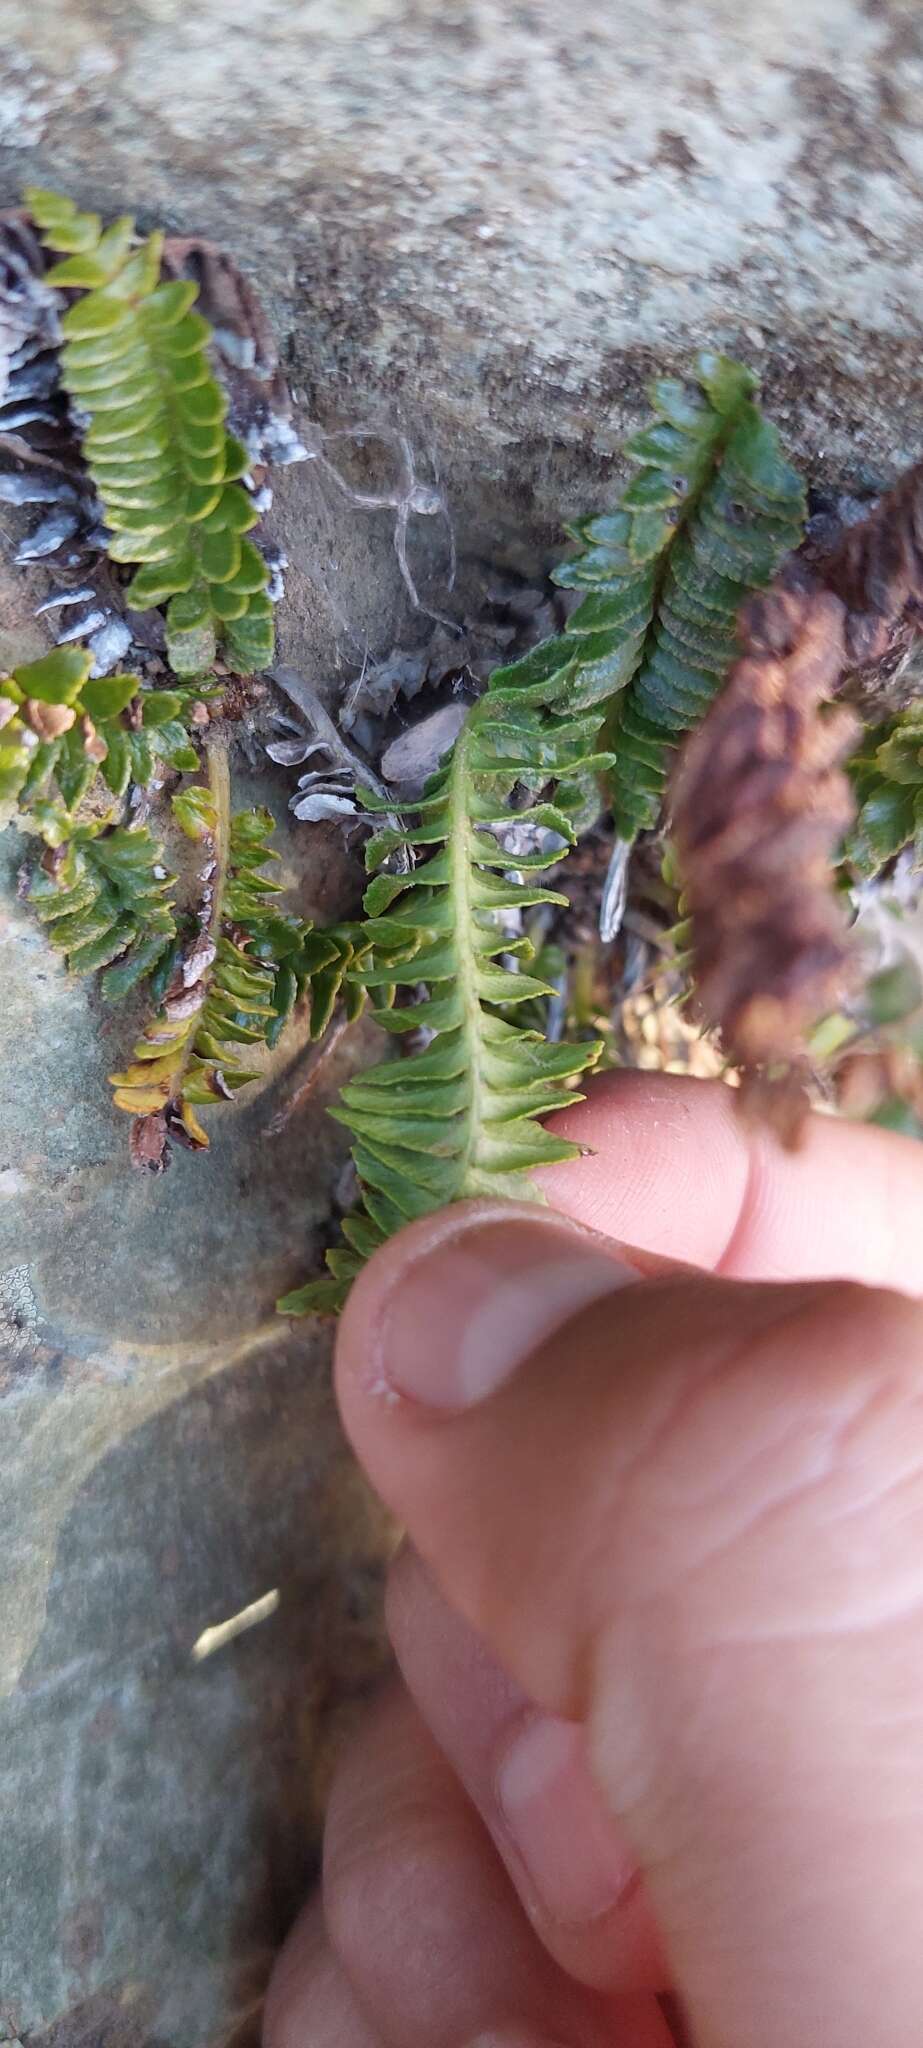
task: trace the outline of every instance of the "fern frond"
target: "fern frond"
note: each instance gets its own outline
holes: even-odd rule
[[[846,858],[864,875],[873,875],[906,847],[913,844],[916,864],[923,864],[923,705],[913,704],[888,726],[869,733],[849,768],[859,806],[856,823],[846,842]]]
[[[716,409],[717,427],[711,445],[709,474],[699,490],[689,494],[676,538],[666,553],[654,617],[634,680],[617,704],[606,736],[617,756],[612,781],[613,804],[619,836],[627,839],[656,824],[674,753],[686,734],[698,725],[725,679],[736,652],[735,620],[748,593],[769,583],[786,555],[800,543],[805,499],[800,479],[780,454],[777,433],[742,389],[738,398],[723,411]]]
[[[30,187],[25,200],[48,248],[63,256],[46,274],[51,287],[81,293],[62,318],[62,373],[66,388],[87,425],[82,448],[113,535],[108,552],[115,561],[140,565],[125,595],[137,609],[167,604],[167,657],[177,675],[195,675],[212,666],[219,639],[235,668],[245,674],[268,665],[273,651],[273,626],[266,563],[247,535],[259,515],[239,480],[248,470],[247,450],[224,426],[229,403],[209,364],[210,325],[192,309],[198,290],[194,282],[160,283],[162,235],[157,232],[138,243],[133,220],[126,215],[104,230],[98,216],[78,212],[71,199]]]
[[[107,828],[103,820],[73,828],[63,814],[60,855],[38,869],[31,882],[27,897],[54,947],[65,955],[68,968],[75,973],[89,973],[105,967],[101,990],[108,1000],[119,1000],[154,968],[171,944],[176,928],[172,910],[172,880],[163,863],[163,849],[146,826]]]
[[[735,653],[735,615],[747,592],[770,581],[779,563],[800,538],[804,507],[802,485],[780,454],[776,430],[763,419],[754,398],[756,380],[749,371],[725,357],[701,354],[696,363],[697,391],[668,378],[650,386],[655,420],[627,443],[625,453],[641,467],[614,512],[579,522],[569,530],[580,547],[576,556],[553,573],[557,584],[585,592],[564,633],[492,677],[490,687],[532,702],[555,703],[576,711],[612,700],[604,733],[616,761],[609,780],[617,831],[625,841],[656,823],[673,754],[686,732],[698,723],[719,688]]]
[[[279,1305],[288,1314],[336,1306],[370,1252],[407,1221],[451,1201],[478,1194],[541,1200],[530,1174],[541,1165],[576,1156],[578,1148],[542,1129],[540,1118],[575,1098],[571,1084],[599,1057],[599,1045],[550,1045],[502,1012],[551,992],[545,982],[513,966],[511,955],[529,960],[529,941],[509,937],[508,915],[541,904],[565,904],[566,899],[537,880],[576,836],[561,793],[607,763],[595,750],[596,714],[556,719],[532,703],[494,701],[492,688],[470,714],[445,767],[431,781],[406,824],[380,832],[366,850],[374,876],[366,895],[368,956],[350,971],[357,986],[384,1000],[375,1017],[392,1034],[424,1030],[434,1035],[425,1052],[367,1070],[346,1086],[337,1116],[351,1132],[365,1208],[344,1222],[345,1248],[328,1253],[329,1277],[298,1290]],[[514,816],[517,825],[534,827],[534,850],[510,855],[502,839]],[[422,858],[410,875],[378,872],[399,847]],[[392,1006],[394,990],[425,985],[426,999],[407,1007]],[[517,785],[537,796],[527,810],[511,814],[508,801]],[[555,802],[541,800],[541,790],[552,780],[558,789]],[[381,812],[385,804],[363,790],[362,803]]]
[[[227,756],[223,749],[214,748],[209,757],[209,787],[182,791],[174,800],[174,813],[185,832],[208,850],[199,926],[192,942],[177,959],[163,1005],[135,1045],[131,1064],[111,1076],[116,1106],[136,1117],[161,1113],[169,1129],[196,1149],[207,1148],[209,1139],[196,1114],[197,1107],[229,1098],[261,1071],[242,1064],[243,1049],[263,1044],[272,1014],[273,973],[267,964],[251,958],[247,948],[254,928],[266,917],[268,899],[279,890],[262,872],[273,856],[267,842],[273,821],[267,812],[249,812],[231,818]]]
[[[305,922],[278,909],[281,888],[266,871],[279,858],[269,844],[275,821],[264,808],[231,813],[227,755],[220,746],[209,751],[209,783],[184,788],[173,797],[173,813],[180,827],[206,854],[198,927],[188,944],[173,947],[160,1008],[136,1043],[130,1064],[110,1077],[116,1106],[137,1118],[161,1117],[164,1141],[175,1135],[197,1150],[209,1142],[196,1110],[230,1098],[260,1074],[261,1068],[249,1064],[258,1048],[275,1046],[298,997],[307,992],[311,1002],[311,1036],[321,1035],[347,973],[369,949],[365,935],[345,927],[330,933],[317,933]],[[351,986],[348,999],[353,1015],[364,1002],[363,989]]]

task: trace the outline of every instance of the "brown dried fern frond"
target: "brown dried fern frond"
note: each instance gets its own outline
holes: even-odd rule
[[[850,960],[846,919],[832,883],[837,851],[855,812],[853,793],[842,768],[861,728],[852,713],[830,705],[847,671],[881,658],[901,620],[923,623],[923,463],[907,473],[865,521],[849,530],[828,557],[810,570],[792,557],[766,592],[746,603],[737,621],[742,650],[723,691],[684,751],[673,787],[674,830],[692,931],[697,990],[702,1011],[720,1029],[727,1052],[744,1070],[747,1094],[792,1136],[798,1120],[791,1081],[813,1024],[849,988]],[[765,1091],[765,1076],[788,1069],[787,1108]]]
[[[828,590],[779,584],[744,608],[739,624],[746,652],[736,664],[721,698],[687,746],[673,792],[677,849],[693,927],[699,1001],[709,1018],[720,1024],[727,1049],[745,1068],[763,1067],[790,1060],[817,1015],[842,990],[848,955],[842,915],[830,888],[831,862],[854,805],[841,764],[855,742],[858,721],[846,709],[820,710],[838,683],[844,662],[844,607]]]

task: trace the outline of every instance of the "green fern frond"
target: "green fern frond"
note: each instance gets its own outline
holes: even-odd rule
[[[228,763],[223,747],[209,751],[209,782],[184,788],[172,798],[174,818],[187,835],[209,855],[199,925],[188,945],[175,944],[165,964],[170,979],[160,988],[161,1006],[137,1042],[129,1065],[111,1076],[115,1105],[135,1117],[163,1115],[168,1133],[179,1134],[196,1150],[210,1141],[195,1111],[231,1097],[259,1075],[262,1068],[248,1064],[259,1047],[274,1047],[297,999],[307,992],[311,1002],[311,1036],[321,1035],[347,974],[370,948],[364,934],[346,928],[323,934],[277,907],[281,888],[266,871],[279,857],[269,845],[275,822],[268,810],[253,809],[231,814]],[[363,1005],[364,991],[351,985],[347,996],[352,1015]]]
[[[509,935],[508,916],[539,904],[565,904],[566,899],[537,880],[575,836],[563,793],[607,763],[595,750],[597,715],[555,719],[534,704],[494,698],[493,688],[470,714],[447,763],[430,783],[406,824],[381,831],[366,850],[374,877],[366,894],[368,957],[350,971],[358,987],[384,999],[375,1019],[393,1034],[423,1030],[433,1035],[426,1051],[367,1070],[344,1088],[341,1108],[333,1112],[350,1130],[365,1206],[343,1223],[346,1247],[328,1253],[330,1276],[287,1295],[279,1306],[288,1314],[336,1306],[370,1252],[407,1221],[454,1200],[477,1194],[542,1200],[530,1174],[541,1165],[577,1156],[578,1148],[544,1130],[539,1119],[576,1098],[571,1084],[599,1057],[598,1044],[552,1045],[510,1021],[504,1011],[550,993],[547,984],[512,965],[510,955],[529,960],[529,941]],[[379,871],[398,848],[421,858],[414,872],[398,875]],[[511,853],[502,842],[513,823],[534,830],[531,850]],[[395,989],[425,985],[425,999],[407,1007],[392,1006]],[[537,796],[525,811],[510,813],[510,797],[518,785]],[[361,802],[381,812],[386,805],[363,790]],[[541,799],[548,782],[556,784],[555,802]]]
[[[849,767],[859,807],[856,823],[846,845],[846,858],[862,875],[873,875],[910,844],[914,847],[916,863],[923,864],[923,705],[914,704],[888,726],[868,734]]]
[[[239,480],[248,470],[247,449],[226,430],[227,400],[210,367],[208,349],[212,330],[192,308],[198,292],[194,282],[159,282],[163,236],[157,232],[139,243],[128,215],[104,231],[98,216],[78,212],[72,201],[52,192],[30,187],[25,200],[48,248],[63,255],[46,275],[51,286],[81,293],[63,316],[62,377],[85,425],[83,451],[114,536],[108,550],[114,561],[140,565],[125,595],[136,609],[167,604],[167,655],[177,675],[196,675],[213,664],[219,639],[234,667],[244,674],[268,666],[273,650],[273,624],[266,563],[247,535],[259,516]]]
[[[262,871],[274,855],[267,844],[273,821],[267,812],[245,812],[231,818],[227,755],[216,747],[209,756],[209,786],[181,791],[172,801],[176,819],[188,836],[208,847],[209,859],[199,928],[191,944],[179,955],[163,1005],[135,1045],[131,1064],[110,1076],[116,1106],[135,1117],[163,1113],[195,1149],[207,1148],[209,1140],[195,1109],[228,1098],[258,1076],[260,1069],[243,1065],[244,1049],[263,1045],[272,1015],[273,974],[268,965],[251,957],[248,949],[254,928],[266,918],[268,901],[279,889]]]
[[[553,573],[557,584],[585,592],[565,631],[491,678],[491,687],[513,692],[524,701],[555,703],[574,711],[611,700],[604,742],[616,754],[610,787],[618,834],[627,841],[657,821],[672,754],[687,731],[701,721],[735,654],[735,615],[748,592],[767,583],[801,535],[805,500],[799,478],[781,457],[776,430],[764,420],[753,397],[757,382],[749,371],[725,357],[703,354],[696,361],[697,391],[673,380],[659,380],[649,389],[655,420],[627,443],[625,453],[641,467],[614,512],[579,522],[569,530],[580,547],[576,556]]]
[[[776,429],[763,419],[741,380],[734,398],[732,378],[716,381],[706,373],[702,387],[712,403],[707,441],[709,450],[707,475],[689,491],[679,519],[676,537],[664,554],[655,612],[635,678],[617,705],[607,736],[617,757],[612,781],[614,811],[620,836],[627,838],[656,824],[673,754],[686,733],[699,723],[725,678],[736,651],[735,620],[741,605],[750,592],[769,583],[784,558],[802,539],[804,492],[797,474],[781,456]],[[716,402],[723,385],[726,404]]]
[[[172,910],[172,878],[164,867],[163,850],[146,826],[108,828],[103,820],[72,828],[62,813],[61,857],[53,861],[49,872],[41,866],[31,881],[27,897],[54,947],[65,955],[68,968],[75,973],[89,973],[105,967],[101,990],[108,1000],[119,1000],[148,975],[172,943],[176,928]]]

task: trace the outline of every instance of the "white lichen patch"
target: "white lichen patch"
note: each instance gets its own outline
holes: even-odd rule
[[[0,1346],[14,1360],[28,1351],[32,1345],[39,1318],[39,1310],[32,1284],[31,1266],[23,1262],[0,1272]]]

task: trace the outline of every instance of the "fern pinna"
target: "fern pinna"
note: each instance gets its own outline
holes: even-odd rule
[[[159,282],[163,236],[156,232],[138,244],[133,220],[125,215],[104,231],[98,216],[80,212],[69,198],[31,187],[25,200],[47,247],[63,257],[46,273],[49,286],[80,294],[62,317],[62,378],[83,423],[83,451],[114,537],[107,550],[118,563],[140,564],[126,594],[137,610],[167,603],[167,646],[171,666],[178,675],[196,675],[212,666],[219,636],[236,670],[247,674],[266,666],[273,655],[273,625],[266,564],[247,534],[260,516],[239,481],[248,469],[248,451],[224,426],[229,403],[209,365],[210,324],[192,310],[198,291],[194,282]]]
[[[701,354],[695,367],[698,390],[668,378],[650,386],[655,421],[628,441],[624,452],[641,467],[614,512],[580,521],[569,529],[581,551],[553,573],[558,585],[585,593],[562,634],[544,643],[492,680],[532,682],[547,701],[578,709],[609,700],[604,742],[616,755],[609,782],[618,836],[627,841],[657,822],[672,755],[686,733],[698,723],[724,679],[735,650],[734,618],[747,592],[770,581],[784,555],[800,541],[804,508],[801,481],[780,454],[777,432],[762,416],[754,400],[756,378],[727,357]]]
[[[366,894],[368,957],[351,971],[354,982],[384,999],[375,1017],[389,1032],[433,1034],[425,1051],[366,1070],[343,1090],[343,1107],[333,1112],[351,1130],[364,1207],[344,1222],[345,1247],[328,1252],[329,1275],[288,1295],[280,1305],[287,1314],[338,1307],[365,1258],[406,1221],[464,1196],[484,1194],[541,1200],[530,1173],[539,1165],[576,1156],[578,1147],[543,1130],[538,1119],[575,1098],[570,1084],[597,1060],[599,1044],[553,1045],[502,1017],[500,1010],[550,993],[545,984],[501,956],[530,955],[529,941],[509,935],[509,916],[537,904],[565,904],[566,899],[536,879],[575,837],[568,806],[583,777],[607,765],[594,748],[599,718],[593,713],[557,719],[533,701],[533,686],[514,680],[491,690],[471,712],[447,763],[429,783],[406,825],[382,830],[367,848],[367,865],[375,871],[400,847],[423,859],[409,875],[376,872]],[[557,786],[556,802],[532,801],[526,809],[511,813],[510,798],[517,785],[538,794],[552,780]],[[511,853],[503,843],[513,821],[533,838],[530,850]],[[392,1002],[394,990],[424,984],[426,999],[402,1008]],[[362,804],[381,812],[385,803],[363,790]]]

